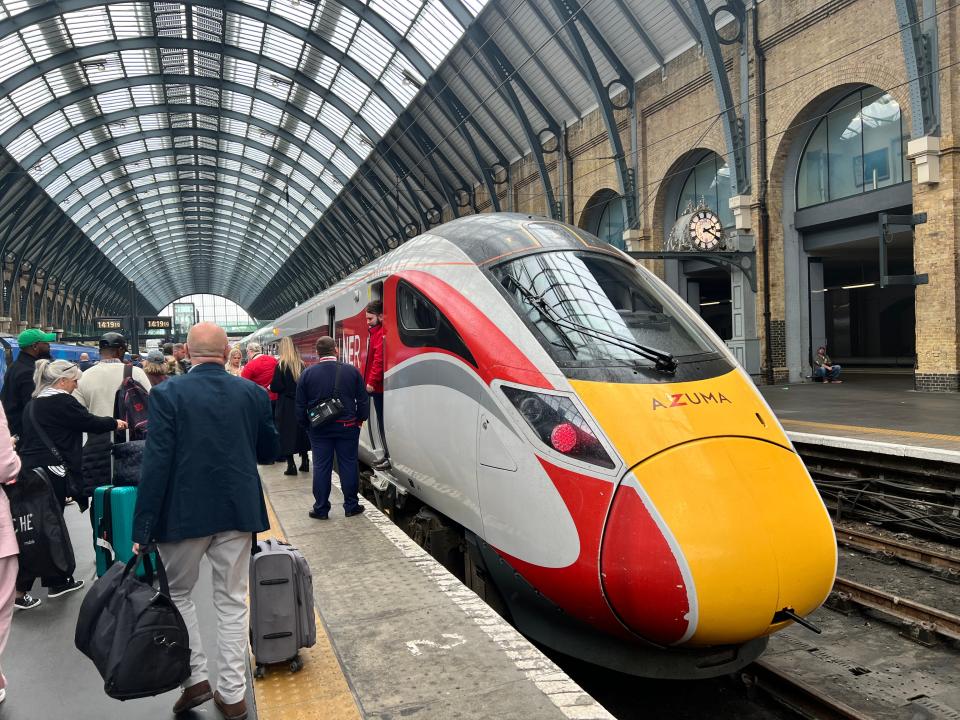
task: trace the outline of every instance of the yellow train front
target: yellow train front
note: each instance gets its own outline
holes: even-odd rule
[[[622,254],[578,229],[558,223],[519,216],[496,216],[480,221],[457,220],[436,231],[469,254],[509,306],[483,301],[484,323],[460,314],[467,301],[451,288],[447,303],[435,298],[463,338],[490,385],[493,400],[505,408],[502,441],[527,478],[511,480],[504,471],[478,466],[483,520],[481,556],[520,630],[551,647],[618,670],[653,676],[700,677],[736,670],[762,652],[766,636],[818,608],[830,592],[836,571],[836,540],[827,511],[804,465],[755,386],[709,327],[659,279]],[[475,302],[486,295],[464,277],[465,295]],[[510,490],[484,497],[486,484]]]

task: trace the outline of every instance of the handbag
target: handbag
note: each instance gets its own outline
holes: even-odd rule
[[[71,577],[76,566],[73,548],[61,507],[55,495],[51,481],[43,467],[21,471],[16,483],[4,486],[8,496],[13,524],[19,547],[19,565],[23,573],[38,577]]]
[[[331,396],[319,401],[307,409],[308,418],[311,429],[319,429],[329,425],[343,414],[345,407],[338,394],[341,363],[336,361],[335,381]]]
[[[182,618],[171,598],[164,565],[158,553],[156,560],[158,588],[154,587],[154,574],[145,555],[134,556],[126,564],[114,563],[107,572],[93,584],[84,599],[80,609],[75,634],[75,647],[94,662],[104,681],[104,691],[111,698],[126,700],[157,695],[179,687],[190,675],[190,652],[188,631]],[[140,579],[134,571],[141,560],[147,569],[146,578]]]

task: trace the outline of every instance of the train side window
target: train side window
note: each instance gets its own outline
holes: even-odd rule
[[[398,285],[397,296],[397,326],[401,341],[408,347],[437,347],[448,351],[464,359],[475,367],[476,361],[463,341],[452,325],[433,303],[407,283],[401,281]]]

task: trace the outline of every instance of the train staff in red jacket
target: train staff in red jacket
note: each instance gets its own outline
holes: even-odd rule
[[[377,426],[384,457],[374,466],[378,469],[385,469],[390,467],[385,437],[383,407],[384,375],[385,364],[384,359],[384,341],[385,329],[383,323],[383,309],[381,301],[372,301],[367,304],[365,313],[368,330],[368,344],[364,368],[363,377],[366,388],[373,402],[376,412]]]
[[[262,353],[262,346],[258,343],[252,342],[247,344],[246,349],[250,359],[244,367],[241,373],[241,377],[250,380],[264,388],[267,392],[271,403],[276,402],[278,395],[269,389],[277,364],[276,358]]]

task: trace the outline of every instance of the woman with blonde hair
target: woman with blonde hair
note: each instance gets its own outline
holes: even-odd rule
[[[235,345],[230,351],[225,367],[226,371],[230,374],[237,377],[241,376],[243,360],[243,352],[239,346]]]
[[[24,471],[44,467],[61,508],[65,507],[67,497],[75,498],[81,510],[86,510],[88,499],[83,496],[82,463],[83,433],[103,433],[127,428],[126,422],[109,416],[93,416],[73,395],[82,373],[77,365],[67,361],[39,359],[35,365],[34,378],[35,390],[23,413],[23,432],[18,447]],[[18,596],[15,602],[16,609],[30,609],[40,604],[40,600],[29,595],[35,580],[29,568],[20,568],[16,587]],[[83,581],[70,577],[42,577],[42,585],[48,588],[48,598],[55,598],[83,587]]]
[[[279,359],[269,389],[278,395],[275,407],[274,418],[280,438],[281,456],[287,458],[287,468],[284,475],[297,475],[297,467],[294,460],[294,454],[300,454],[301,463],[299,468],[300,472],[309,472],[309,461],[307,453],[310,445],[305,429],[300,426],[296,418],[295,399],[297,384],[305,366],[290,337],[282,337],[279,346]]]

